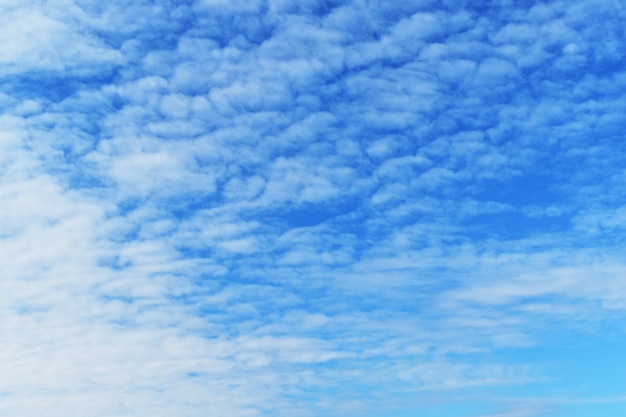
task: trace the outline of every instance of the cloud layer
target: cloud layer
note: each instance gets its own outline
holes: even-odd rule
[[[582,387],[583,375],[568,384],[561,369],[575,366],[579,356],[561,357],[559,347],[589,339],[592,345],[619,346],[626,309],[624,143],[626,95],[624,5],[611,1],[488,2],[412,1],[230,1],[212,0],[108,2],[85,0],[3,1],[0,65],[0,254],[2,261],[0,319],[0,410],[4,415],[89,416],[337,416],[435,413],[444,404],[479,404],[471,416],[549,416],[584,398],[624,410],[624,391],[596,392]],[[585,377],[615,380],[621,376],[592,374]],[[616,354],[614,370],[626,366]],[[447,415],[467,415],[450,408]]]

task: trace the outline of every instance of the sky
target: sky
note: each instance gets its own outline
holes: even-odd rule
[[[626,30],[626,3],[618,0],[401,0],[1,0],[0,11],[0,411],[3,416],[179,417],[616,417],[626,415]]]

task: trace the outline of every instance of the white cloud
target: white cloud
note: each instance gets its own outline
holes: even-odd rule
[[[349,415],[394,408],[406,393],[464,393],[469,388],[493,405],[482,387],[529,386],[551,374],[532,359],[534,349],[550,343],[541,337],[562,326],[582,338],[595,326],[614,332],[626,309],[622,233],[624,217],[622,146],[624,87],[620,49],[623,40],[617,4],[550,2],[528,8],[508,1],[488,6],[445,2],[283,1],[108,2],[57,0],[38,2],[3,2],[0,57],[0,228],[2,373],[0,410],[7,415],[179,415],[184,416]],[[500,415],[540,415],[546,409],[526,407]],[[527,349],[528,361],[510,353]]]

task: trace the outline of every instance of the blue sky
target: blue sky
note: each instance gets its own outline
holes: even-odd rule
[[[626,158],[626,5],[620,1],[566,0],[562,1],[200,0],[6,0],[0,3],[0,244],[0,414],[10,416],[357,417],[609,417],[626,415]]]

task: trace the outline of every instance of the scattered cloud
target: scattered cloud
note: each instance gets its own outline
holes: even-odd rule
[[[415,398],[426,393],[453,399],[467,391],[494,408],[502,403],[489,392],[509,389],[521,403],[538,383],[547,388],[538,406],[506,407],[485,416],[548,416],[580,396],[623,407],[623,392],[598,397],[562,381],[558,367],[576,367],[577,358],[542,355],[543,350],[577,339],[611,344],[625,333],[624,194],[624,7],[616,2],[568,1],[471,3],[467,2],[326,0],[286,1],[169,0],[101,3],[88,0],[3,1],[0,64],[0,225],[1,288],[0,410],[6,415],[171,416],[303,416],[408,413]]]

